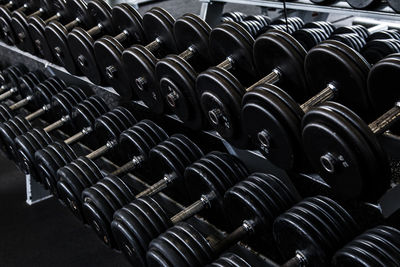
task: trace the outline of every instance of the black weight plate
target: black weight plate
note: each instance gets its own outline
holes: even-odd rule
[[[345,45],[339,42],[331,40],[323,43],[313,48],[307,55],[305,62],[305,71],[311,90],[316,93],[325,88],[328,84],[332,83],[338,90],[335,96],[335,100],[345,105],[364,117],[370,113],[370,103],[367,94],[366,81],[369,70],[369,65],[362,56],[356,52]],[[346,46],[348,50],[343,50]]]
[[[135,125],[135,126],[123,132],[120,136],[119,140],[120,146],[124,148],[123,154],[129,161],[132,157],[141,156],[146,160],[149,151],[155,144],[154,140],[145,132]],[[142,164],[139,165],[138,168],[142,167]]]
[[[238,24],[231,23],[233,25],[224,24],[218,27],[213,29],[210,34],[210,40],[209,47],[211,56],[215,62],[221,62],[225,60],[229,57],[233,60],[236,68],[241,74],[240,78],[247,77],[243,80],[248,80],[250,75],[250,77],[254,76],[254,71],[252,55],[252,51],[254,40],[250,35],[244,35],[243,32],[247,32]]]
[[[1,149],[5,152],[7,156],[11,159],[16,157],[16,151],[14,139],[18,136],[32,129],[32,127],[27,121],[23,119],[18,116],[17,116],[7,122],[0,124],[0,145]]]
[[[3,104],[0,104],[0,120],[1,122],[5,122],[9,120],[15,116],[14,112],[7,106]]]
[[[299,162],[302,158],[301,137],[300,138],[302,112],[297,104],[291,97],[274,85],[270,85],[264,84],[249,92],[244,96],[242,104],[242,121],[244,129],[258,149],[264,156],[270,160],[276,165],[286,170],[299,167]],[[265,131],[269,144],[259,142],[258,136]]]
[[[123,127],[126,129],[133,125],[137,123],[137,121],[136,119],[131,112],[131,111],[123,107],[118,107],[114,109],[113,112],[116,116],[120,117],[123,124]]]
[[[366,129],[361,128],[353,121],[362,121],[353,113],[344,107],[336,108],[337,104],[331,107],[328,102],[327,104],[314,109],[306,114],[303,119],[303,143],[305,151],[311,163],[329,185],[343,198],[351,198],[364,197],[373,199],[380,196],[388,186],[387,167],[382,159],[382,153],[376,153],[380,150],[376,141],[374,143],[367,138],[368,134]],[[321,157],[326,155],[329,153],[337,158],[332,168],[328,169],[321,162]],[[316,141],[314,133],[320,137]],[[322,147],[317,146],[322,143]],[[376,177],[380,177],[379,182]]]
[[[176,47],[175,40],[173,32],[173,28],[175,20],[173,18],[171,21],[171,17],[165,9],[158,8],[154,8],[145,13],[143,17],[143,27],[148,41],[152,41],[158,39],[160,40],[162,53],[157,53],[160,51],[151,51],[157,58],[157,55],[165,55],[165,53],[176,52]]]
[[[44,35],[46,25],[42,19],[36,16],[32,16],[29,20],[28,30],[35,48],[35,53],[39,55],[41,57],[51,62],[54,62],[53,54],[49,45],[46,38],[45,33]]]
[[[12,16],[10,11],[6,8],[0,7],[0,21],[1,37],[3,41],[10,45],[14,45],[16,42],[16,37],[13,29],[11,25]]]
[[[32,39],[29,33],[28,26],[28,19],[30,18],[21,12],[15,11],[17,12],[13,12],[13,17],[11,21],[11,27],[13,27],[15,35],[17,36],[15,45],[20,49],[27,52],[31,54],[35,54],[35,47],[33,43]]]
[[[194,70],[186,61],[176,56],[171,55],[161,60],[157,63],[155,71],[159,81],[160,81],[160,91],[169,107],[179,118],[185,125],[192,129],[197,130],[201,129],[204,123],[201,108],[199,104],[198,97],[195,87],[196,72]]]
[[[381,2],[382,4],[381,0],[346,0],[348,4],[352,7],[356,9],[373,9],[379,5]]]
[[[206,117],[214,129],[225,139],[238,148],[246,148],[248,145],[248,138],[243,133],[240,119],[241,101],[242,96],[245,91],[243,87],[237,79],[230,73],[221,69],[213,68],[198,75],[196,82],[196,87],[199,93],[201,106]],[[209,117],[218,109],[222,114],[217,118]]]
[[[126,203],[133,200],[136,197],[130,188],[123,180],[116,176],[111,175],[107,175],[104,179],[107,179],[117,187],[121,194],[121,195]]]
[[[307,87],[304,73],[304,59],[306,55],[306,51],[301,46],[292,36],[284,32],[276,30],[271,30],[260,36],[255,42],[253,51],[254,55],[254,62],[257,69],[262,75],[267,75],[275,69],[278,69],[281,75],[278,84],[295,99],[298,101],[304,101],[306,96],[310,95]]]
[[[211,27],[199,17],[195,15],[189,14],[191,15],[186,15],[176,20],[173,28],[178,51],[182,51],[186,50],[190,47],[194,49],[196,54],[194,60],[193,65],[196,70],[201,70],[208,65],[211,60],[210,57],[208,46],[209,35],[211,31]],[[193,61],[191,58],[191,62]]]
[[[210,264],[208,265],[205,266],[207,267],[251,267],[251,265],[244,259],[238,255],[230,252],[223,253],[220,257]],[[312,0],[314,1],[316,0]]]
[[[371,70],[369,74],[368,81],[368,92],[369,98],[374,108],[376,117],[383,114],[393,106],[399,97],[397,89],[393,83],[400,73],[400,58],[396,55],[398,57],[391,57],[383,60],[374,65]]]
[[[157,114],[162,114],[164,110],[164,102],[159,87],[159,83],[155,75],[155,67],[157,60],[153,54],[146,48],[140,45],[135,45],[124,51],[122,57],[124,68],[128,76],[129,84],[136,94],[147,106],[149,110]],[[143,80],[144,82],[140,84],[139,80]]]
[[[87,7],[87,12],[88,16],[90,16],[93,23],[95,25],[101,24],[105,31],[108,32],[112,32],[112,24],[111,26],[112,13],[111,15],[112,10],[111,6],[105,1],[101,0],[93,0],[88,2]]]
[[[123,3],[113,7],[112,14],[112,22],[115,33],[120,33],[123,31],[127,31],[129,34],[129,43],[144,43],[146,39],[144,35],[144,31],[142,23],[142,18],[139,12],[130,5],[125,3]]]

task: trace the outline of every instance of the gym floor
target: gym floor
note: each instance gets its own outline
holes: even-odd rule
[[[48,199],[32,206],[28,206],[25,201],[25,177],[14,165],[14,163],[0,156],[0,239],[0,266],[15,267],[28,266],[32,267],[59,266],[99,266],[129,266],[123,255],[106,247],[97,237],[91,229],[85,227],[76,219],[58,201],[53,198]],[[160,6],[170,11],[176,18],[187,12],[200,13],[200,3],[196,0],[170,0],[154,2],[150,5],[143,6],[140,10],[142,14],[153,5]],[[236,10],[249,14],[259,13],[259,8],[229,5],[225,7],[225,11]]]

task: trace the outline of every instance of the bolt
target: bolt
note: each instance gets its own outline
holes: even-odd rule
[[[136,84],[139,89],[139,90],[144,91],[147,83],[146,79],[144,77],[140,77],[135,80]]]
[[[167,96],[166,99],[167,99],[167,103],[172,107],[176,107],[176,100],[180,99],[179,98],[179,96],[177,92],[171,88],[169,88],[170,92]]]
[[[329,173],[333,173],[335,172],[335,168],[337,165],[339,161],[337,157],[332,154],[328,152],[324,155],[320,157],[320,162],[324,170],[328,172]]]
[[[77,59],[78,64],[82,67],[86,67],[87,66],[87,62],[85,57],[83,55],[79,55]]]
[[[116,67],[112,65],[111,65],[107,67],[106,70],[106,74],[109,79],[114,79],[116,75],[117,71]]]
[[[271,137],[267,130],[263,129],[265,130],[260,131],[257,135],[258,140],[262,147],[266,148],[270,148],[271,144]]]
[[[214,125],[218,125],[220,124],[220,120],[223,116],[223,115],[222,111],[218,108],[216,108],[214,109],[209,111],[208,114],[209,118]]]

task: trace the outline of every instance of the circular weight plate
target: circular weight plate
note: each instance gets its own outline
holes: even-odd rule
[[[380,0],[346,0],[348,4],[352,7],[356,9],[372,9],[376,7],[377,6],[383,2]]]
[[[45,35],[49,45],[52,50],[53,56],[58,64],[60,64],[67,69],[67,71],[74,75],[79,74],[79,71],[72,56],[69,48],[67,39],[68,33],[67,29],[59,22],[53,21],[45,28]]]
[[[198,99],[198,95],[195,87],[196,73],[192,67],[185,61],[177,56],[171,55],[159,61],[156,66],[156,74],[160,83],[160,89],[165,101],[169,107],[179,118],[187,126],[192,129],[197,130],[201,129],[204,123],[202,111]]]
[[[260,36],[256,41],[254,45],[254,62],[258,72],[265,76],[275,69],[279,70],[281,76],[278,84],[297,101],[304,101],[309,94],[304,73],[304,59],[306,55],[306,51],[301,46],[292,36],[282,31],[275,30],[271,30]]]
[[[345,45],[333,40],[327,41],[311,49],[307,55],[305,61],[305,71],[310,87],[314,94],[327,87],[328,84],[333,84],[337,89],[335,96],[335,100],[354,110],[358,114],[365,117],[370,113],[370,104],[367,93],[367,87],[366,83],[369,70],[369,65],[361,55]]]
[[[93,46],[95,41],[86,31],[79,27],[75,27],[68,35],[68,43],[71,50],[71,53],[77,65],[80,70],[89,80],[98,85],[104,85],[104,81],[99,68],[94,54],[94,50]]]
[[[122,98],[130,99],[132,96],[132,91],[129,86],[127,76],[121,62],[121,57],[124,47],[117,41],[113,37],[106,36],[98,40],[94,44],[94,52],[97,63],[104,80],[116,90]]]
[[[112,9],[110,5],[105,1],[101,0],[92,0],[88,2],[87,7],[87,12],[88,16],[90,16],[93,21],[93,24],[96,25],[101,24],[104,29],[105,32],[112,32],[112,28],[111,21],[112,17],[111,15]]]
[[[201,105],[206,117],[214,129],[224,138],[235,146],[243,149],[249,145],[247,136],[243,134],[240,118],[241,100],[244,89],[234,76],[228,72],[217,68],[211,68],[197,76],[196,85],[199,95],[201,95],[200,100]]]
[[[276,165],[285,170],[301,168],[302,156],[301,139],[300,135],[301,129],[301,120],[303,113],[297,103],[288,95],[276,86],[266,84],[257,87],[252,91],[245,94],[242,103],[242,119],[244,130],[258,149],[263,155]]]
[[[387,0],[388,2],[388,3],[392,9],[398,13],[400,13],[400,2],[396,0]]]
[[[128,34],[129,43],[139,43],[141,44],[145,42],[145,38],[144,33],[142,22],[142,18],[138,11],[128,4],[123,3],[113,7],[112,12],[112,22],[115,33],[120,33],[126,31]]]
[[[15,44],[18,48],[31,54],[35,54],[35,47],[33,43],[32,39],[29,33],[28,26],[28,18],[26,15],[21,12],[17,11],[13,13],[13,17],[11,23],[11,28],[12,26],[17,37],[16,40],[16,44]]]
[[[400,57],[390,57],[383,60],[374,65],[370,72],[368,79],[368,92],[369,98],[375,110],[377,117],[383,114],[392,107],[399,98],[398,91],[396,87],[393,83],[400,74]]]
[[[10,45],[14,45],[16,42],[16,37],[13,29],[11,25],[12,16],[10,11],[6,8],[0,7],[0,21],[1,37],[3,41]]]
[[[382,194],[389,187],[388,168],[388,163],[384,160],[385,156],[382,152],[377,141],[368,140],[375,137],[365,138],[372,135],[364,132],[369,131],[368,127],[362,127],[355,125],[363,122],[351,111],[340,105],[327,103],[316,108],[307,113],[303,119],[303,129],[302,136],[305,152],[311,163],[329,185],[337,192],[340,197],[347,199],[361,197],[374,200]],[[319,138],[315,139],[316,133]]]
[[[159,82],[155,75],[155,67],[157,60],[151,52],[141,45],[135,45],[124,51],[122,57],[125,71],[129,80],[129,82],[135,93],[147,106],[151,111],[157,114],[162,114],[164,110],[164,102],[159,87]]]
[[[29,20],[28,30],[35,48],[35,53],[41,57],[51,62],[54,62],[54,60],[52,52],[49,46],[46,38],[44,33],[46,25],[42,19],[36,16],[32,16]]]
[[[238,23],[230,22],[233,24],[223,24],[213,29],[210,34],[209,43],[209,48],[212,58],[217,62],[221,62],[227,59],[228,57],[232,59],[236,68],[241,74],[248,78],[242,80],[249,80],[249,76],[254,76],[254,70],[252,56],[252,52],[254,40],[249,34],[245,35],[241,32],[247,32]],[[241,77],[239,77],[242,82]]]
[[[151,51],[153,54],[162,56],[170,52],[176,52],[176,48],[175,39],[173,34],[173,30],[174,22],[168,19],[170,15],[164,13],[168,12],[162,9],[161,9],[152,9],[145,13],[143,17],[143,26],[146,34],[147,40],[152,41],[158,39],[161,44],[161,51]]]
[[[211,61],[209,53],[208,44],[211,28],[201,19],[197,16],[194,15],[190,16],[184,16],[180,18],[175,22],[174,27],[174,31],[175,39],[177,43],[178,51],[184,51],[188,49],[193,49],[194,56],[189,59],[192,65],[196,70],[200,71],[209,66]],[[204,29],[204,24],[209,29]]]

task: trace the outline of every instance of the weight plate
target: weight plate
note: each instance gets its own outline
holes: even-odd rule
[[[159,82],[155,76],[155,67],[157,60],[153,54],[146,48],[140,45],[135,45],[124,51],[122,57],[124,68],[128,76],[129,82],[135,93],[147,106],[151,111],[157,114],[162,114],[164,110],[164,102],[159,87]]]
[[[31,54],[35,54],[35,47],[34,45],[31,37],[28,30],[28,21],[29,17],[23,13],[21,12],[17,11],[13,12],[13,17],[11,21],[11,26],[14,30],[14,32],[17,38],[16,37],[16,42],[15,44],[18,48]]]
[[[217,259],[213,262],[210,264],[206,266],[208,267],[251,267],[251,265],[244,259],[236,254],[228,252],[227,252],[223,254]]]
[[[372,10],[380,4],[382,3],[381,0],[346,0],[348,4],[352,7],[356,9],[370,9]]]
[[[113,7],[112,14],[112,22],[114,29],[114,33],[120,33],[124,31],[128,32],[128,42],[129,44],[133,43],[137,43],[141,44],[145,42],[146,39],[144,35],[144,31],[142,23],[143,23],[142,18],[138,11],[128,4],[123,3],[117,5]]]
[[[45,34],[44,35],[46,25],[44,21],[40,18],[36,16],[32,16],[29,20],[28,29],[30,35],[32,39],[32,41],[35,47],[35,52],[36,54],[50,62],[54,62],[52,51],[47,41]]]

